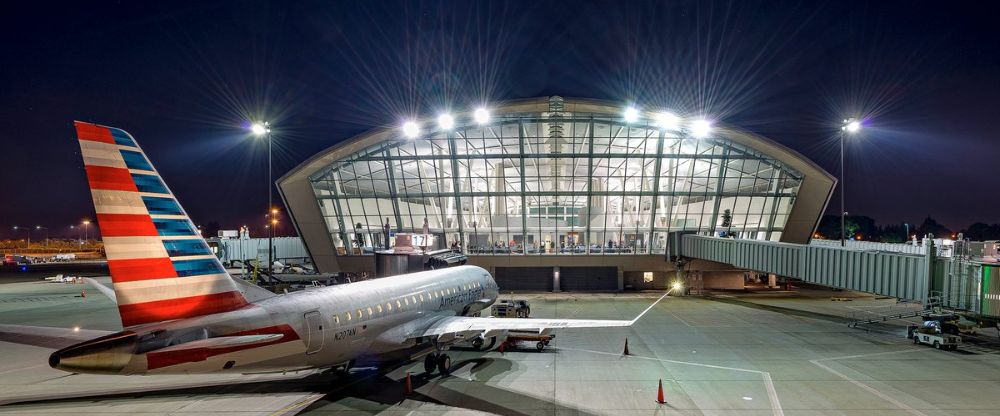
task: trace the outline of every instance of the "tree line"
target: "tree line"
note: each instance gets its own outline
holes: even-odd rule
[[[901,243],[909,240],[915,235],[919,240],[923,235],[931,234],[936,238],[956,238],[958,233],[962,233],[964,238],[975,241],[1000,240],[1000,224],[988,224],[980,222],[973,223],[968,227],[957,232],[952,230],[928,216],[920,224],[904,223],[879,225],[873,218],[866,216],[847,216],[845,220],[846,235],[848,239],[853,238],[857,240],[874,241],[893,243]],[[835,215],[825,215],[821,220],[815,237],[836,240],[840,239],[840,218]]]

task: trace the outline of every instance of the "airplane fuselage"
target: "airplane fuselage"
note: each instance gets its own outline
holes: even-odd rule
[[[376,279],[343,285],[313,289],[270,297],[234,311],[131,327],[125,331],[63,349],[53,354],[50,363],[53,367],[73,372],[107,374],[159,374],[237,372],[242,373],[273,372],[332,367],[351,362],[380,362],[410,359],[435,349],[434,340],[412,336],[443,317],[472,315],[491,305],[498,297],[498,286],[487,271],[474,265]]]

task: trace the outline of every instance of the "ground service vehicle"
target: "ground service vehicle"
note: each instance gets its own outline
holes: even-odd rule
[[[956,350],[961,342],[961,338],[957,335],[947,333],[942,330],[942,324],[938,321],[925,321],[922,325],[909,329],[912,333],[912,337],[914,344],[925,344],[934,346],[937,349]]]
[[[506,318],[510,317],[527,318],[530,316],[530,305],[527,300],[520,299],[516,300],[512,299],[500,299],[491,307],[491,314],[496,317],[502,317]]]

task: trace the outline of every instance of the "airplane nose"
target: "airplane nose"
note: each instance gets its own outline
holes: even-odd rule
[[[61,349],[51,354],[49,358],[49,365],[53,368],[69,372],[99,374],[119,374],[131,360],[136,350],[137,334],[131,331],[125,331],[93,339]]]

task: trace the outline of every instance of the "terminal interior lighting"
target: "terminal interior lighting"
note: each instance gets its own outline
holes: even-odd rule
[[[454,117],[451,115],[446,113],[438,116],[437,122],[440,128],[444,130],[450,130],[454,125]]]
[[[696,120],[691,123],[690,128],[691,135],[696,138],[703,138],[708,137],[711,132],[712,128],[711,124],[708,120],[700,119],[701,120]]]
[[[631,123],[638,121],[639,117],[639,110],[633,106],[629,106],[624,110],[623,117],[626,122]]]
[[[474,112],[473,116],[475,121],[479,124],[484,124],[488,123],[490,119],[490,115],[489,111],[485,108],[477,108]]]
[[[418,124],[414,121],[408,121],[403,124],[402,129],[403,134],[408,138],[416,138],[420,133],[420,128]]]
[[[661,128],[666,130],[675,131],[679,129],[681,120],[676,114],[667,111],[663,111],[658,113],[654,116],[657,126]]]

